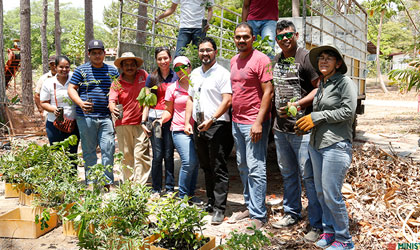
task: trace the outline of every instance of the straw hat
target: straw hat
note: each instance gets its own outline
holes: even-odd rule
[[[326,45],[318,47],[317,47],[310,50],[309,54],[309,58],[312,65],[319,73],[318,62],[318,58],[321,54],[323,52],[327,50],[329,50],[333,51],[337,54],[339,58],[336,59],[341,59],[342,63],[340,67],[340,68],[337,69],[337,72],[342,72],[340,73],[345,74],[347,71],[347,67],[345,63],[344,58],[340,50],[333,45]]]
[[[137,65],[137,67],[140,67],[143,63],[143,59],[140,58],[135,56],[134,53],[130,52],[124,52],[119,58],[114,61],[114,65],[118,68],[121,68],[121,62],[124,60],[132,59],[136,61]]]

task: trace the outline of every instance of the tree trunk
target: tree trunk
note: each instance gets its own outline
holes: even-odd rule
[[[87,48],[88,48],[88,43],[92,40],[94,39],[93,20],[93,17],[92,0],[85,0],[85,62],[88,62],[89,60]]]
[[[48,59],[48,55],[47,36],[47,30],[46,32],[47,27],[48,7],[48,0],[43,0],[43,15],[40,32],[41,30],[41,44],[42,62],[42,66],[43,72],[44,74],[48,72],[49,70]]]
[[[299,6],[300,8],[299,4],[299,0],[292,0],[292,17],[298,17],[300,16],[299,9],[300,9]]]
[[[32,75],[31,52],[31,21],[30,0],[20,0],[20,30],[21,52],[21,65],[22,93],[22,104],[24,108],[24,114],[29,115],[34,115],[33,87],[32,89]]]
[[[147,21],[147,19],[144,19],[147,17],[147,6],[140,3],[139,2],[138,11],[138,15],[144,17],[146,17],[144,18],[138,17],[137,22],[137,30],[146,31]],[[139,44],[144,44],[146,41],[146,33],[142,32],[137,32],[136,38],[136,42]]]
[[[380,86],[384,93],[388,93],[389,92],[387,89],[383,80],[380,68],[380,56],[379,58],[380,52],[380,42],[382,27],[383,22],[383,18],[385,14],[385,10],[382,10],[381,13],[380,22],[379,26],[378,31],[376,54],[377,72],[377,77],[379,78]]]
[[[4,61],[4,53],[0,53],[0,119],[5,122],[7,121],[6,108],[6,104],[5,106],[6,100],[6,91],[5,87],[6,85],[4,68],[5,70]],[[3,0],[0,0],[0,37],[4,38],[3,29]],[[0,47],[1,51],[5,51],[4,48],[4,40],[0,38]]]
[[[54,6],[55,10],[54,9],[55,23],[55,42],[56,56],[61,55],[61,33],[60,19],[59,0],[55,0],[54,2]]]

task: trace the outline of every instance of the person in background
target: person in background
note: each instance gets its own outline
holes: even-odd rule
[[[51,55],[48,60],[50,71],[42,75],[38,81],[36,83],[35,88],[35,92],[34,97],[35,103],[39,112],[43,117],[44,114],[44,110],[42,107],[40,99],[40,93],[43,84],[46,80],[55,76],[57,72],[56,73],[56,68],[55,61],[56,57],[55,55]]]
[[[88,53],[90,61],[76,68],[71,78],[68,90],[69,96],[76,105],[76,120],[80,132],[86,178],[86,183],[89,184],[93,182],[88,179],[89,167],[97,164],[97,158],[96,149],[99,144],[101,152],[103,166],[113,166],[114,162],[115,142],[113,123],[111,118],[111,114],[108,108],[108,95],[112,81],[120,76],[115,67],[104,64],[105,52],[103,42],[99,40],[91,40],[88,45]],[[109,185],[114,183],[114,178],[113,171],[105,171],[104,174],[107,181],[106,187],[109,191]]]
[[[54,63],[57,73],[51,78],[46,79],[42,86],[40,93],[40,98],[42,109],[48,112],[47,116],[46,127],[47,136],[51,145],[55,142],[59,142],[64,140],[72,135],[77,135],[77,144],[69,146],[69,152],[73,154],[77,153],[79,138],[80,138],[77,124],[72,132],[68,133],[63,132],[56,128],[53,124],[55,120],[60,114],[58,107],[63,107],[63,116],[69,119],[74,120],[76,116],[76,106],[69,98],[67,91],[72,74],[70,71],[70,60],[65,56],[60,56],[56,57],[54,55],[55,61]]]
[[[276,24],[279,16],[278,11],[278,0],[244,0],[242,10],[242,21],[250,24],[253,29],[253,34],[256,38],[259,34],[262,39],[267,36],[270,38],[269,44],[273,50],[268,56],[272,59],[274,55],[275,44],[276,28]]]
[[[299,133],[307,132],[312,129],[310,139],[309,152],[313,167],[315,186],[317,193],[318,199],[322,207],[323,215],[322,214],[323,233],[315,245],[328,250],[354,250],[354,245],[349,230],[349,220],[348,215],[341,191],[344,179],[352,160],[352,126],[354,121],[357,103],[357,86],[350,78],[344,75],[347,71],[347,67],[340,51],[333,46],[326,45],[312,49],[309,54],[310,61],[314,68],[322,74],[323,78],[313,101],[313,112],[299,119],[296,123]]]
[[[234,214],[231,218],[231,222],[236,222],[249,217],[258,230],[263,227],[267,220],[267,212],[265,204],[266,189],[267,185],[266,172],[266,157],[268,142],[268,135],[270,127],[270,120],[271,100],[273,96],[272,76],[270,59],[260,51],[253,49],[253,42],[255,39],[252,28],[248,23],[240,23],[236,28],[234,32],[234,41],[238,49],[239,53],[231,59],[231,79],[233,95],[232,96],[232,131],[235,143],[237,163],[242,183],[244,187],[243,193],[247,210]]]
[[[293,23],[289,21],[283,20],[277,24],[276,32],[277,32],[276,40],[279,46],[283,50],[275,58],[273,63],[274,101],[276,112],[273,128],[278,163],[283,179],[283,201],[284,215],[277,222],[273,222],[272,226],[276,228],[288,227],[296,224],[301,217],[302,204],[301,199],[302,190],[301,185],[301,177],[306,190],[306,195],[308,199],[308,217],[311,228],[309,232],[304,236],[304,241],[313,242],[317,241],[322,231],[322,210],[318,200],[315,188],[312,166],[308,151],[310,136],[309,132],[300,136],[295,133],[294,127],[297,119],[312,111],[312,104],[313,98],[317,90],[318,76],[309,59],[309,51],[303,48],[298,47],[297,43],[299,36]],[[291,105],[295,107],[297,111],[296,115],[287,114],[287,110],[291,109]]]
[[[199,45],[198,50],[199,57],[202,63],[201,67],[194,69],[191,75],[192,87],[189,88],[185,124],[184,131],[187,135],[194,134],[194,141],[201,168],[204,169],[206,189],[208,201],[206,208],[207,212],[214,212],[212,217],[211,224],[216,225],[221,224],[224,219],[229,186],[229,177],[227,165],[227,159],[233,147],[233,140],[231,130],[231,123],[228,109],[231,107],[232,92],[229,71],[216,62],[217,48],[215,41],[211,38],[205,37]],[[189,122],[192,116],[195,120],[194,129]]]
[[[174,173],[174,149],[172,135],[170,130],[171,120],[168,121],[162,124],[162,138],[157,138],[155,132],[152,128],[151,132],[146,125],[146,121],[153,123],[154,120],[161,118],[165,108],[165,93],[168,87],[175,82],[178,78],[177,74],[172,70],[170,66],[172,59],[169,48],[165,47],[159,47],[155,49],[155,57],[158,68],[147,77],[146,82],[146,86],[150,88],[154,86],[158,87],[156,91],[151,91],[157,94],[157,103],[155,107],[150,108],[146,106],[143,113],[142,120],[142,126],[145,132],[150,135],[153,153],[152,168],[152,191],[154,196],[158,196],[162,191],[162,182],[163,160],[165,165],[165,192],[169,194],[173,193],[175,184]]]
[[[131,180],[145,185],[150,174],[151,164],[151,159],[149,151],[149,140],[141,125],[142,115],[142,109],[139,105],[137,98],[141,90],[145,85],[145,81],[148,75],[146,71],[138,68],[143,64],[143,60],[135,55],[131,52],[125,52],[113,63],[117,68],[122,69],[122,73],[118,79],[113,81],[109,94],[109,109],[111,113],[115,118],[115,130],[117,135],[119,151],[123,153],[122,170],[124,181]],[[120,116],[122,111],[122,117]]]
[[[179,78],[174,84],[172,84],[167,88],[165,96],[166,108],[161,118],[154,121],[163,124],[172,118],[171,127],[172,135],[174,144],[181,159],[181,166],[179,174],[179,197],[183,198],[186,196],[190,197],[189,201],[194,204],[201,205],[204,203],[195,196],[195,191],[197,180],[199,164],[195,149],[192,135],[187,135],[184,131],[186,105],[188,98],[189,80],[189,76],[192,70],[192,67],[189,59],[184,56],[179,56],[175,58],[173,63],[175,71]],[[194,120],[190,119],[191,126]]]
[[[182,50],[191,42],[198,47],[199,41],[205,37],[206,33],[210,26],[209,25],[212,19],[213,11],[214,0],[172,0],[172,5],[163,13],[156,18],[155,23],[164,18],[171,15],[175,12],[178,5],[180,5],[181,12],[180,15],[180,27],[177,39],[177,42],[175,56],[176,57],[182,54]],[[203,28],[203,19],[206,9],[207,11],[207,20],[205,25]]]

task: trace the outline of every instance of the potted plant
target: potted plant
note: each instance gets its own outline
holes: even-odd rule
[[[142,88],[137,98],[137,102],[138,101],[140,106],[143,107],[150,107],[148,108],[155,106],[157,103],[157,98],[156,94],[151,91],[158,89],[157,88],[159,87],[156,86],[150,87],[152,88],[144,87]],[[162,129],[160,124],[158,123],[152,123],[149,121],[146,122],[146,126],[150,131],[153,129],[157,138],[162,138]],[[156,109],[155,111],[156,116],[157,118]]]
[[[271,245],[269,238],[261,231],[256,229],[255,225],[246,228],[254,232],[251,234],[244,233],[240,233],[236,230],[230,233],[230,237],[225,244],[220,245],[213,250],[241,250],[245,249],[250,250],[259,250],[266,246]],[[273,236],[270,232],[268,236]]]
[[[188,197],[185,196],[183,200],[175,199],[173,197],[160,198],[153,207],[152,211],[157,220],[156,224],[158,231],[158,237],[153,243],[151,249],[210,249],[215,246],[215,237],[204,237],[202,232],[206,223],[202,220],[207,213],[199,209],[195,206],[188,206]]]

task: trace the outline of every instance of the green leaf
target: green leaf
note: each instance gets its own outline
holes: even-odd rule
[[[297,108],[293,105],[289,107],[288,110],[288,114],[290,117],[290,115],[294,117],[297,115]]]

